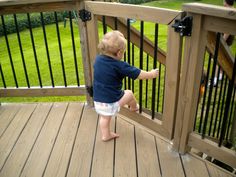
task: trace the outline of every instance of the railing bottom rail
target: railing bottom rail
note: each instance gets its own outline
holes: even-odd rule
[[[25,88],[27,87],[17,88],[6,88],[0,89],[0,97],[25,97],[48,96],[77,96],[86,95],[86,87],[84,86],[70,86],[66,87],[59,86],[55,87],[42,87],[44,88],[37,87]]]

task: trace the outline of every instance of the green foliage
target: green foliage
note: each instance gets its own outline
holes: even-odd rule
[[[13,15],[5,15],[4,17],[4,21],[6,30],[6,34],[9,34],[16,33],[16,27],[14,17]],[[16,16],[17,20],[18,30],[21,31],[22,31],[29,28],[29,24],[27,15],[25,14],[17,14]],[[30,16],[31,27],[33,28],[38,27],[42,25],[40,13],[31,13]],[[55,23],[55,17],[53,12],[45,12],[47,13],[43,13],[44,23],[45,25]],[[57,13],[58,22],[59,21],[63,21],[65,16],[67,16],[67,14],[63,12],[59,12],[61,13]],[[4,35],[4,31],[2,21],[0,24],[0,36],[2,36]]]
[[[223,4],[222,0],[159,0],[157,1],[153,0],[120,0],[119,2],[123,3],[132,4],[139,4],[151,6],[157,7],[161,7],[165,8],[172,9],[180,10],[182,8],[182,4],[187,3],[194,2],[203,3],[219,5],[223,5]]]
[[[120,0],[121,3],[134,4],[139,4],[149,2],[154,0]]]
[[[153,1],[143,4],[143,5],[155,7],[165,8],[177,10],[181,10],[184,3],[198,2],[199,3],[212,4],[221,6],[223,5],[223,1],[221,0],[171,0],[163,1],[165,0],[161,0],[159,1]]]
[[[63,21],[57,25],[59,25],[60,36],[63,54],[64,65],[66,74],[67,81],[67,85],[77,85],[76,79],[74,62],[72,41],[71,36],[71,30],[69,24],[65,27]],[[64,84],[59,50],[57,33],[55,24],[51,24],[46,26],[46,30],[50,60],[52,68],[53,75],[55,86],[60,86]],[[36,28],[32,29],[36,48],[36,53],[38,60],[40,73],[42,81],[43,86],[50,86],[51,82],[47,57],[43,33],[41,26]],[[24,58],[31,87],[38,86],[39,84],[37,74],[36,66],[29,30],[20,31],[21,44],[22,44]],[[9,34],[8,37],[9,44],[19,87],[27,87],[24,71],[22,59],[16,34]],[[6,83],[7,87],[14,87],[15,85],[12,71],[6,44],[4,37],[0,37],[0,41],[1,45],[0,50],[0,60]],[[0,98],[0,102],[27,102],[62,101],[85,101],[85,97],[78,96],[76,97],[37,97],[27,98],[29,97],[21,98],[23,97],[15,98]],[[83,71],[82,58],[80,50],[80,41],[78,33],[78,29],[77,24],[73,23],[73,29],[75,42],[77,63],[78,67],[80,82],[81,85],[84,85],[84,78]],[[0,87],[3,87],[2,83],[2,79],[0,75]]]
[[[29,79],[32,86],[38,86],[38,81],[34,57],[28,28],[27,14],[17,14],[17,20],[19,28],[23,30],[20,34],[22,40],[22,44],[25,61],[28,69]],[[65,27],[63,23],[59,23],[59,29],[61,37],[62,46],[65,68],[67,79],[67,85],[76,85],[75,71],[73,63],[74,63],[70,34],[70,29],[69,25]],[[55,24],[51,24],[46,26],[47,39],[49,47],[50,58],[51,62],[55,84],[56,86],[63,85],[63,81],[61,68],[60,55],[56,32]],[[50,77],[47,60],[47,56],[41,27],[32,29],[33,31],[36,48],[36,51],[42,77],[43,86],[51,85],[50,81]],[[10,47],[19,86],[20,87],[26,87],[26,82],[24,74],[22,59],[19,50],[19,45],[17,42],[17,34],[10,34],[8,37]],[[5,73],[5,78],[7,86],[15,86],[14,81],[4,36],[0,38],[0,44],[1,42],[0,52],[1,64]],[[149,5],[159,7],[165,7],[175,9],[181,9],[183,3],[187,1],[177,0],[168,0],[166,1],[155,1],[143,4],[144,5]],[[77,55],[80,79],[80,85],[84,84],[82,63],[80,49],[80,42],[78,36],[78,30],[74,24],[74,32]],[[167,27],[159,24],[159,33],[158,44],[160,48],[166,51],[167,43]],[[45,98],[0,98],[0,102],[19,101],[29,101],[31,99],[35,101],[37,100],[44,101],[54,101],[55,96],[54,98],[49,97]],[[154,24],[145,21],[144,34],[153,41],[154,37]],[[40,13],[31,13],[30,16],[32,25],[37,24],[41,26]],[[43,13],[45,25],[46,24],[54,23],[54,13]],[[4,15],[5,24],[11,23],[14,29],[15,27],[13,15]],[[64,20],[64,17],[68,17],[68,13],[60,12],[62,13],[57,13],[60,21]],[[131,25],[139,31],[141,22],[137,21]],[[103,36],[102,28],[102,24],[99,23],[99,36]],[[135,48],[135,60],[139,58],[139,50]],[[68,99],[77,100],[77,97],[70,97]],[[134,90],[137,98],[138,98],[138,90]],[[0,75],[0,87],[3,87],[2,83]],[[139,67],[139,63],[135,63],[135,66]],[[63,97],[61,101],[67,99],[67,97]],[[1,23],[0,19],[0,30],[2,30]],[[145,82],[143,82],[143,88],[145,88]],[[203,0],[209,2],[213,0]],[[164,73],[160,75],[164,78]],[[143,65],[146,66],[145,60]],[[219,0],[215,0],[217,4]],[[165,72],[163,68],[161,72]],[[138,89],[138,86],[134,88]]]

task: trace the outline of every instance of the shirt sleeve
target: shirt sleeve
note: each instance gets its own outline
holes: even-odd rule
[[[120,71],[122,76],[123,74],[123,77],[129,77],[133,79],[136,79],[139,75],[141,71],[141,70],[133,66],[132,66],[129,64],[125,62],[122,62],[120,66]]]

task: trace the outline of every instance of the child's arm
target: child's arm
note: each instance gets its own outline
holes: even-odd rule
[[[140,75],[139,73],[138,79],[142,80],[145,79],[151,79],[156,78],[159,74],[159,70],[157,69],[152,69],[152,70],[148,72],[143,70],[141,70]]]

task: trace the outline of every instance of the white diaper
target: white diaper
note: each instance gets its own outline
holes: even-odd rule
[[[101,115],[108,116],[112,116],[116,114],[116,113],[120,111],[120,106],[118,102],[110,103],[103,103],[94,101],[94,104],[96,112]]]

